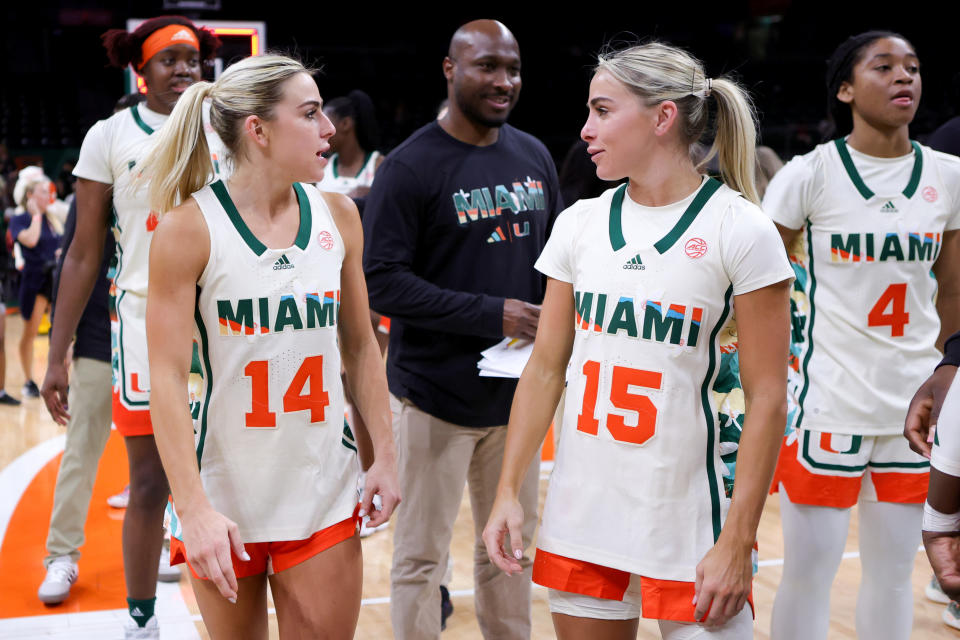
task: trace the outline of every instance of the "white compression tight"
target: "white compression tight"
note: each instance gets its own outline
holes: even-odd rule
[[[771,633],[772,640],[821,640],[828,637],[830,588],[841,561],[847,536],[851,510],[792,504],[781,484],[780,506],[785,552],[783,574],[774,603]],[[889,503],[861,500],[859,504],[859,544],[862,573],[856,612],[857,638],[876,640],[905,640],[909,638],[913,615],[911,575],[920,539],[922,505]]]

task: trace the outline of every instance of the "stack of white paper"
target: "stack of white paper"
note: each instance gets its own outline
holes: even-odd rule
[[[481,352],[482,358],[477,365],[480,370],[479,376],[487,377],[519,378],[533,350],[533,341],[524,339],[510,338],[506,338],[495,346]]]

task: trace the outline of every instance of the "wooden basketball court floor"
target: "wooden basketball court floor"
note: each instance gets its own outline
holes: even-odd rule
[[[104,500],[124,487],[127,473],[123,440],[114,430],[100,464],[86,527],[86,542],[81,551],[79,578],[66,602],[51,608],[40,603],[35,594],[44,574],[42,562],[57,470],[63,447],[65,430],[52,422],[40,399],[25,399],[20,407],[0,406],[0,640],[47,638],[86,640],[120,638],[126,614],[120,546],[123,511],[109,508]],[[357,639],[391,638],[389,610],[389,575],[392,546],[391,527],[363,540],[364,585]],[[469,503],[465,498],[455,523],[452,550],[454,569],[450,587],[455,610],[442,637],[446,640],[461,640],[482,638],[474,616],[472,584],[473,525]],[[771,607],[781,573],[782,543],[777,495],[768,498],[759,530],[760,570],[753,584],[756,607],[755,638],[769,638]],[[208,638],[186,577],[177,584],[158,584],[157,612],[163,640]],[[857,518],[853,516],[846,553],[833,586],[830,639],[856,639],[854,624],[856,595],[861,573],[857,556]],[[940,618],[943,606],[926,601],[922,592],[931,572],[924,553],[918,550],[912,579],[914,595],[914,628],[911,639],[960,638],[960,634],[942,624]],[[6,332],[7,388],[18,398],[23,381],[16,348],[23,326],[18,315],[8,315]],[[533,586],[532,638],[554,638],[545,589]],[[35,339],[35,369],[39,381],[45,368],[47,338]],[[642,621],[638,638],[660,638],[655,623]],[[548,462],[540,473],[541,505],[545,492],[550,468]],[[271,611],[271,638],[279,637]]]

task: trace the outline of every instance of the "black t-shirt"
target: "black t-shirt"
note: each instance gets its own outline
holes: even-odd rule
[[[497,143],[482,148],[458,141],[433,122],[415,132],[388,156],[380,168],[366,201],[363,223],[365,241],[364,266],[372,309],[392,318],[387,371],[391,394],[408,399],[430,415],[458,425],[481,427],[506,424],[517,380],[480,377],[477,365],[482,351],[501,340],[504,298],[514,298],[538,304],[543,300],[545,279],[532,268],[562,207],[555,165],[542,142],[508,125],[501,127]]]
[[[108,269],[115,252],[115,242],[112,232],[107,230],[101,267],[91,295],[77,325],[74,357],[90,358],[109,363],[111,359],[111,334],[109,308],[109,298],[110,280],[108,276]],[[74,236],[76,225],[76,200],[72,200],[65,224],[61,254],[54,275],[53,291],[54,299],[53,303],[55,314],[56,297],[64,259]]]

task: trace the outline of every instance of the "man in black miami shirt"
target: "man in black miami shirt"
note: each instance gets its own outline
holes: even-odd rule
[[[533,268],[561,206],[555,166],[545,146],[535,138],[506,124],[521,87],[519,50],[513,35],[498,21],[478,20],[462,26],[453,36],[443,67],[450,106],[444,117],[421,128],[390,154],[379,170],[364,209],[364,265],[372,308],[392,318],[387,366],[403,500],[396,519],[391,587],[391,616],[397,640],[440,637],[439,586],[445,569],[453,524],[468,479],[479,547],[481,533],[494,499],[516,379],[479,377],[480,352],[506,337],[534,338],[545,281]],[[524,577],[507,578],[479,552],[475,565],[476,612],[485,638],[528,638],[530,633],[530,559],[523,557]],[[520,496],[525,510],[524,543],[529,543],[537,523],[537,463],[530,468]]]

